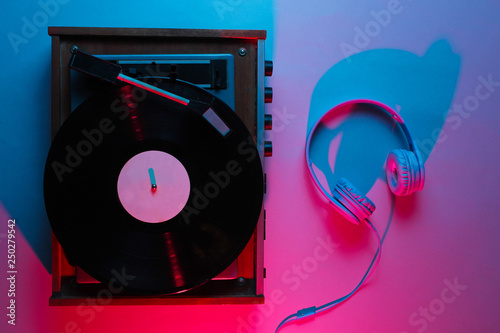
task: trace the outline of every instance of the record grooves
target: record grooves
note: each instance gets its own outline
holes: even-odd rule
[[[47,212],[53,231],[69,259],[99,281],[107,283],[123,272],[129,277],[124,286],[129,291],[145,294],[166,294],[177,293],[197,286],[216,276],[232,263],[243,249],[253,233],[262,207],[263,189],[263,172],[258,152],[250,133],[231,108],[208,92],[186,82],[169,80],[161,83],[159,87],[194,101],[186,106],[127,85],[113,87],[90,98],[77,108],[62,125],[53,142],[47,160],[44,178],[44,193]],[[124,208],[117,187],[121,172],[127,162],[144,152],[153,152],[159,156],[170,156],[184,167],[189,179],[187,202],[174,217],[162,222],[148,223],[135,218]],[[206,118],[207,109],[230,130],[226,134]],[[148,179],[158,179],[158,192],[162,184],[162,167],[154,169],[154,177],[145,173],[139,176]]]

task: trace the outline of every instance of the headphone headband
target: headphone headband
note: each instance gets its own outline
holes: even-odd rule
[[[306,152],[306,161],[310,175],[314,178],[315,182],[314,182],[320,191],[332,202],[334,201],[333,197],[328,193],[320,183],[312,168],[312,163],[310,159],[310,146],[312,138],[319,124],[328,116],[339,109],[348,105],[362,104],[366,104],[375,106],[387,113],[398,123],[404,134],[409,146],[410,150],[414,152],[420,165],[423,165],[423,161],[414,139],[412,138],[411,134],[402,117],[392,108],[380,102],[367,99],[356,99],[341,103],[331,109],[322,116],[320,118],[314,125],[309,132],[307,136],[305,154]],[[422,171],[422,177],[423,175],[423,169]]]

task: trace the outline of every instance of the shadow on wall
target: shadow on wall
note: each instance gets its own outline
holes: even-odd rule
[[[440,40],[431,45],[422,57],[404,50],[384,49],[365,51],[342,60],[325,73],[316,86],[313,92],[308,122],[308,131],[328,110],[345,101],[356,99],[369,99],[379,101],[399,111],[418,146],[425,162],[436,144],[445,121],[453,98],[458,79],[460,64],[460,57],[452,51],[448,41]],[[344,177],[352,181],[362,192],[367,193],[378,178],[385,179],[384,167],[386,157],[390,150],[398,148],[407,148],[406,141],[401,131],[394,124],[390,117],[382,112],[369,112],[354,109],[347,114],[339,114],[334,123],[328,121],[317,130],[311,144],[311,161],[322,175],[327,186],[332,190],[339,177]]]

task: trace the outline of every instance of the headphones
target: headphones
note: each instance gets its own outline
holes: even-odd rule
[[[332,194],[328,193],[319,181],[312,167],[312,163],[310,157],[310,150],[311,140],[316,131],[319,124],[334,113],[346,106],[358,104],[366,104],[374,106],[388,114],[398,123],[404,134],[408,143],[410,150],[402,149],[392,150],[388,155],[385,169],[388,186],[393,193],[398,196],[406,196],[423,189],[425,175],[424,164],[415,142],[403,120],[397,112],[385,104],[376,101],[365,99],[358,99],[341,103],[330,110],[320,118],[311,130],[307,138],[306,145],[306,160],[309,172],[316,186],[327,200],[347,219],[351,222],[357,225],[361,222],[366,220],[375,210],[375,204],[364,194],[360,191],[348,180],[342,177],[338,181],[335,186]]]
[[[415,142],[411,136],[409,131],[402,118],[396,111],[384,104],[376,101],[365,99],[358,99],[342,103],[334,107],[320,118],[312,128],[307,138],[306,145],[306,160],[309,172],[315,184],[323,195],[343,216],[356,225],[365,222],[376,234],[378,241],[378,249],[364,276],[356,287],[347,295],[318,307],[314,306],[300,310],[296,313],[288,316],[280,323],[275,332],[277,333],[284,325],[295,319],[302,319],[331,308],[349,299],[371,275],[377,266],[381,256],[383,238],[381,239],[376,229],[368,219],[375,210],[375,204],[345,178],[340,178],[334,188],[332,195],[322,186],[313,170],[310,155],[310,147],[312,138],[321,122],[344,107],[359,104],[366,104],[380,109],[391,116],[399,125],[407,140],[410,150],[400,149],[392,150],[387,157],[386,168],[387,183],[391,191],[398,196],[406,196],[423,189],[425,175],[424,164]]]

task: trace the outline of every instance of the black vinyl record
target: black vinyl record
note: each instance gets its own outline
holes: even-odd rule
[[[248,130],[232,109],[208,92],[185,82],[167,80],[160,83],[162,88],[192,101],[187,106],[129,85],[115,86],[86,100],[64,122],[53,141],[47,159],[44,177],[44,196],[47,213],[54,233],[69,260],[103,283],[120,283],[130,291],[149,294],[167,294],[180,292],[197,286],[216,276],[233,262],[248,242],[255,228],[261,211],[263,195],[263,172],[257,148]],[[148,223],[131,215],[123,206],[117,188],[118,181],[125,164],[139,154],[153,151],[174,157],[185,169],[189,178],[189,189],[186,203],[175,216],[156,223]]]

